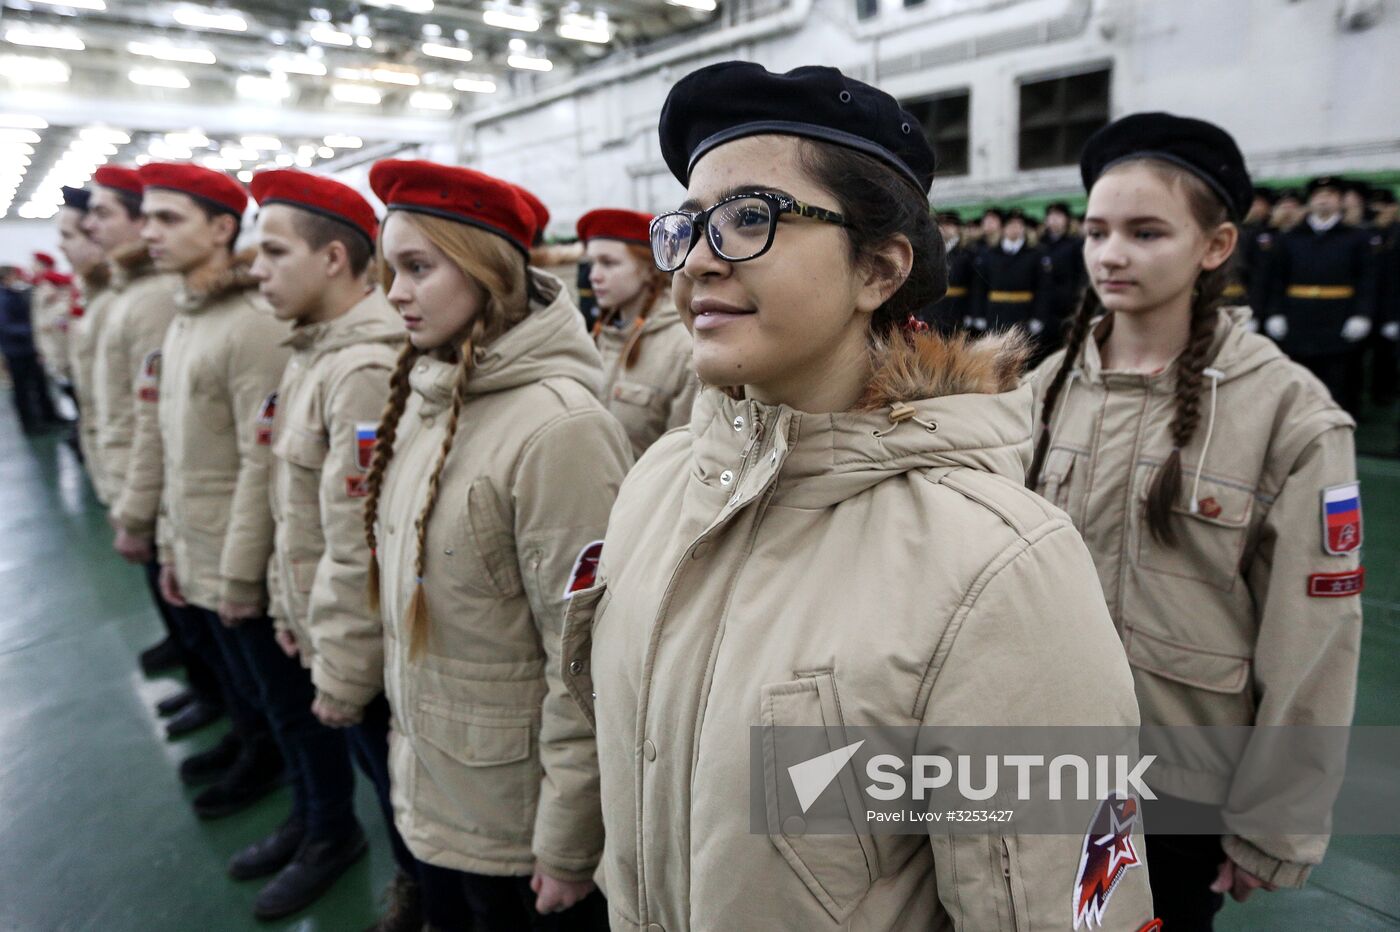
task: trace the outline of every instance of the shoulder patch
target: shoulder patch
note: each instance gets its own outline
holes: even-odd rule
[[[378,424],[374,422],[358,422],[354,425],[356,444],[356,454],[357,464],[361,470],[369,470],[372,464],[374,451],[377,440]]]
[[[159,386],[162,351],[158,349],[147,353],[142,362],[138,378],[137,396],[140,401],[147,402],[157,402],[159,398]]]
[[[1358,595],[1364,590],[1364,567],[1358,567],[1355,571],[1338,573],[1315,573],[1308,576],[1308,596],[1330,598]]]
[[[273,392],[266,397],[259,410],[256,422],[256,441],[258,445],[271,446],[273,437],[273,427],[276,415],[278,392]]]
[[[345,476],[345,488],[347,497],[352,498],[363,498],[368,496],[369,492],[367,484],[367,476],[363,474],[349,474]]]
[[[568,600],[576,593],[592,587],[596,584],[597,571],[603,547],[603,541],[599,540],[588,544],[580,552],[574,562],[563,597]]]
[[[1324,552],[1333,555],[1341,555],[1357,551],[1362,545],[1362,520],[1359,487],[1359,483],[1353,482],[1326,488],[1322,492],[1322,540]]]
[[[1136,800],[1113,794],[1101,801],[1084,839],[1072,899],[1074,929],[1102,927],[1108,903],[1116,887],[1128,870],[1142,864],[1131,838],[1138,821],[1138,810]]]

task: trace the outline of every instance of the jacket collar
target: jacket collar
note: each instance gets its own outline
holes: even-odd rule
[[[147,246],[142,240],[119,248],[113,251],[108,264],[111,270],[113,290],[122,291],[138,280],[156,272]]]
[[[1284,356],[1273,342],[1250,332],[1248,326],[1253,311],[1246,306],[1219,308],[1214,340],[1207,356],[1209,366],[1219,372],[1222,384]],[[1178,367],[1175,359],[1163,370],[1150,374],[1104,370],[1100,346],[1112,328],[1112,314],[1093,320],[1090,338],[1085,340],[1078,359],[1072,369],[1072,379],[1082,379],[1089,384],[1102,384],[1119,389],[1143,389],[1158,393],[1168,393],[1174,390]]]
[[[1015,332],[974,339],[930,333],[900,338],[872,349],[874,374],[856,410],[818,415],[731,397],[712,387],[702,391],[691,426],[693,462],[701,478],[741,498],[773,482],[775,503],[802,508],[830,507],[899,474],[931,469],[966,467],[1001,475],[1022,485],[1031,454],[1031,388],[1016,386],[1029,347]]]
[[[256,289],[258,283],[249,273],[256,254],[255,250],[249,249],[236,254],[229,265],[215,273],[186,280],[177,301],[181,309],[186,312],[195,312],[211,306],[226,297]]]
[[[407,337],[402,324],[379,288],[375,287],[345,313],[331,320],[313,324],[297,324],[284,344],[299,352],[310,350],[326,351],[355,343],[371,342],[400,343]]]

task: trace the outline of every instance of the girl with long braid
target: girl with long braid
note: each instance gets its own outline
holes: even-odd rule
[[[649,226],[653,218],[649,214],[617,209],[596,209],[581,216],[576,228],[590,268],[589,279],[600,314],[591,332],[604,361],[603,402],[625,428],[637,458],[667,430],[688,424],[699,384],[691,360],[692,342],[671,299],[668,276],[652,262]]]
[[[1085,224],[1085,260],[1092,286],[1069,325],[1066,346],[1029,376],[1036,395],[1037,437],[1028,484],[1070,515],[1089,547],[1129,661],[1145,726],[1345,725],[1351,723],[1361,625],[1360,508],[1351,421],[1318,380],[1249,328],[1250,309],[1222,307],[1226,269],[1253,192],[1239,149],[1228,134],[1210,123],[1158,113],[1128,116],[1101,130],[1084,148],[1081,167],[1089,199]],[[1208,764],[1184,751],[1160,754],[1147,779],[1158,796],[1221,808],[1225,834],[1154,835],[1153,804],[1147,804],[1147,852],[1154,902],[1167,932],[1209,929],[1227,891],[1242,902],[1257,888],[1300,887],[1327,847],[1326,834],[1228,832],[1229,825],[1260,825],[1262,813],[1277,812],[1280,790],[1255,783],[1266,738],[1255,729],[1239,757],[1222,756]],[[1281,791],[1322,808],[1315,824],[1325,826],[1333,759],[1292,772]]]
[[[559,281],[527,265],[536,216],[512,186],[479,172],[421,162],[386,160],[373,166],[370,185],[389,209],[380,240],[386,296],[404,320],[410,343],[398,359],[366,482],[366,531],[372,551],[370,589],[385,624],[385,687],[393,715],[390,764],[396,824],[413,854],[428,866],[421,881],[425,918],[434,930],[592,929],[600,927],[605,909],[590,880],[603,848],[595,752],[588,724],[563,688],[559,659],[563,612],[573,592],[590,585],[610,507],[630,461],[626,437],[594,396],[602,375],[600,359]]]

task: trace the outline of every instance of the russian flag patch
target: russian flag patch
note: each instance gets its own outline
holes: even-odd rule
[[[358,467],[364,471],[368,471],[372,464],[374,450],[377,440],[377,434],[378,424],[373,422],[360,422],[355,424],[355,435]]]
[[[1322,495],[1323,547],[1326,554],[1343,555],[1358,550],[1362,542],[1362,524],[1359,483],[1354,482],[1324,489]]]

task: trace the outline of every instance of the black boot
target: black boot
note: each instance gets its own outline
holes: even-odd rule
[[[215,745],[209,749],[191,756],[182,761],[179,767],[179,774],[183,783],[190,786],[196,786],[216,781],[224,777],[237,760],[243,744],[233,732],[229,732]]]
[[[261,921],[275,920],[302,910],[321,897],[339,877],[367,852],[367,840],[357,824],[352,833],[340,838],[305,842],[288,865],[259,892],[254,904],[254,917]]]
[[[383,895],[384,912],[376,923],[367,928],[364,932],[420,932],[424,924],[422,912],[421,893],[418,882],[398,868],[393,879]]]
[[[165,727],[167,738],[174,739],[193,732],[218,720],[223,714],[222,709],[202,699],[196,699],[170,718]]]
[[[200,697],[190,689],[184,689],[158,702],[156,706],[157,715],[162,718],[168,718],[178,713]]]
[[[290,863],[302,845],[305,833],[304,822],[298,818],[290,817],[269,835],[252,843],[236,854],[228,863],[228,873],[232,879],[242,881],[274,874]]]
[[[219,782],[200,793],[193,801],[194,812],[201,818],[215,819],[239,812],[276,790],[284,781],[281,756],[269,738],[262,738],[245,743],[237,761]]]
[[[181,663],[181,654],[180,647],[174,639],[168,636],[165,639],[141,652],[140,657],[140,665],[142,670],[146,675],[150,676],[160,672],[178,667]]]

